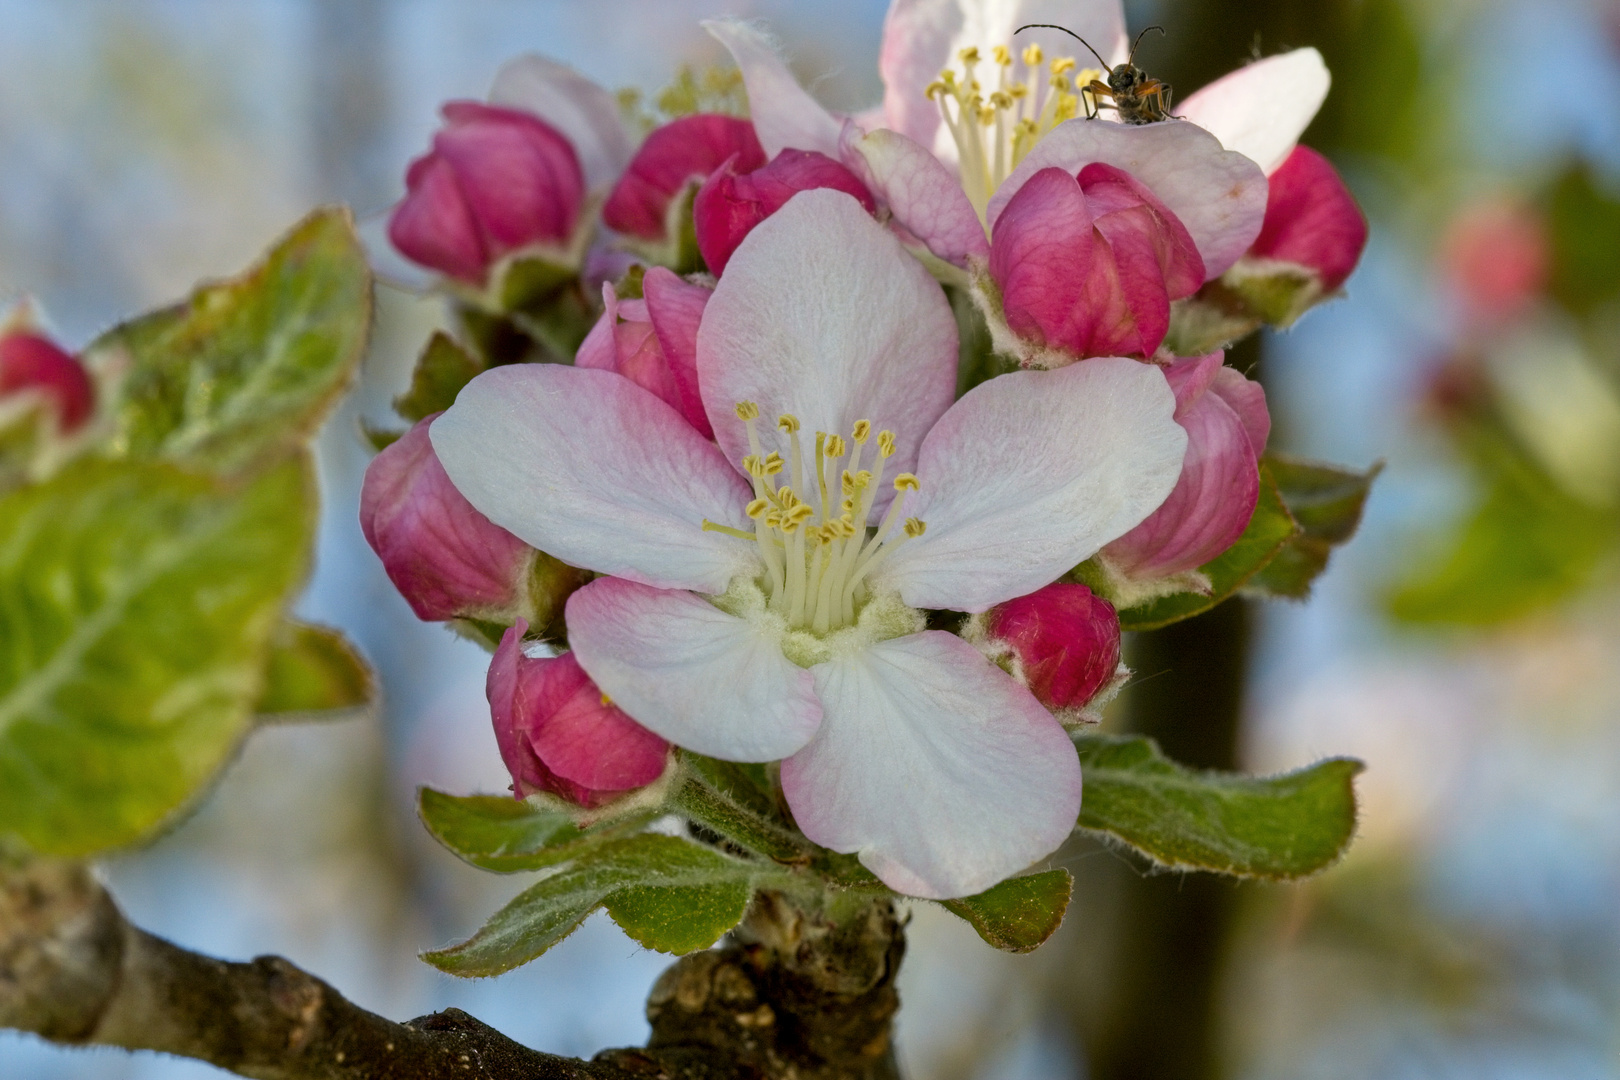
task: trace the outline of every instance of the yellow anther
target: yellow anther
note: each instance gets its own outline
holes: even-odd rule
[[[814,508],[807,503],[799,502],[786,512],[787,519],[795,524],[805,521],[815,514]]]
[[[800,423],[797,417],[790,414],[782,414],[778,419],[777,424],[778,428],[785,433],[792,433],[797,432],[800,428]]]
[[[926,527],[926,523],[916,518],[907,518],[904,524],[904,530],[907,536],[913,538],[919,537],[924,534]]]
[[[992,53],[994,59],[997,64],[1003,66],[1010,66],[1012,62],[1012,57],[1009,49],[1003,45],[998,45],[993,48]]]
[[[750,502],[745,509],[747,516],[751,519],[757,520],[763,517],[769,508],[769,503],[767,499],[759,498]]]
[[[1027,96],[1029,92],[1028,86],[1023,83],[1016,83],[1007,89],[1006,93],[1010,94],[1013,99],[1020,100]]]
[[[967,66],[975,64],[981,59],[977,47],[969,46],[959,51],[958,56],[960,62]]]
[[[1049,80],[1049,84],[1052,89],[1062,92],[1067,91],[1072,87],[1067,75],[1055,75]]]
[[[840,502],[840,508],[845,516],[852,515],[855,509],[855,503],[853,498],[847,497]]]
[[[1060,121],[1076,117],[1079,113],[1079,96],[1068,92],[1060,97],[1056,113],[1056,119]]]
[[[741,401],[736,404],[735,411],[738,419],[745,421],[756,419],[759,415],[759,409],[756,403],[749,401]]]
[[[742,463],[744,469],[749,475],[757,478],[763,476],[762,463],[756,455],[748,455],[743,458]]]
[[[791,510],[794,506],[802,504],[792,488],[785,485],[777,490],[778,501],[784,510]]]
[[[843,496],[847,499],[854,493],[855,489],[853,477],[849,470],[844,470],[840,479],[840,489]]]
[[[1041,64],[1045,55],[1038,44],[1031,44],[1022,51],[1022,59],[1026,65],[1033,68]]]
[[[847,448],[845,441],[839,435],[832,435],[827,438],[824,452],[829,459],[841,458],[845,453]]]
[[[939,81],[949,92],[954,92],[956,85],[956,80],[955,73],[949,69],[941,70]]]
[[[927,85],[925,89],[925,97],[929,100],[935,100],[937,95],[943,95],[949,92],[949,87],[942,81],[936,81]]]
[[[863,469],[856,473],[853,478],[854,485],[858,490],[868,487],[872,481],[872,473],[868,470]]]
[[[998,90],[990,95],[990,103],[996,109],[1007,109],[1012,107],[1014,100],[1012,96],[1007,92]]]
[[[853,429],[853,435],[854,441],[858,444],[864,445],[870,435],[871,427],[871,421],[863,419],[855,422]]]
[[[763,520],[768,529],[779,529],[782,525],[782,516],[779,511],[773,510],[766,514]]]
[[[895,451],[895,436],[893,432],[889,430],[884,430],[879,433],[878,440],[879,452],[885,458],[892,456]]]
[[[783,460],[778,452],[772,451],[766,457],[763,463],[764,474],[768,476],[779,474],[785,466]]]
[[[1050,65],[1050,70],[1052,75],[1057,76],[1063,75],[1077,67],[1077,61],[1072,57],[1061,57],[1053,60]]]
[[[920,487],[919,483],[915,475],[910,473],[901,473],[895,477],[893,483],[896,491],[917,491]]]
[[[605,707],[613,707],[614,703],[611,697],[607,693],[602,693],[600,696],[601,705]]]

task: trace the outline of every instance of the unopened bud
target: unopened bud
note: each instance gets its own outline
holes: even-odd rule
[[[1100,706],[1099,695],[1115,689],[1122,680],[1119,619],[1113,607],[1081,584],[1055,583],[1026,596],[999,605],[982,616],[982,631],[993,655],[999,653],[1011,657],[1014,676],[1024,683],[1044,706],[1054,710],[1080,710]]]
[[[12,399],[25,395],[34,395],[45,405],[53,419],[58,433],[69,434],[84,426],[94,413],[94,387],[82,364],[76,358],[36,331],[28,329],[0,330],[0,410]]]

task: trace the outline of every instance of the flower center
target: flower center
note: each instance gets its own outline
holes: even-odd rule
[[[1043,52],[1037,44],[1023,49],[1016,72],[1013,53],[1005,46],[996,46],[991,53],[996,70],[995,87],[987,96],[977,74],[982,59],[976,46],[959,51],[962,74],[947,68],[924,92],[940,106],[941,115],[958,148],[960,178],[965,191],[983,223],[990,196],[1046,133],[1063,121],[1079,115],[1084,87],[1094,78],[1105,78],[1107,73],[1097,69],[1079,69],[1074,57],[1053,58],[1047,65],[1047,77],[1042,78]]]
[[[778,452],[763,454],[756,428],[759,410],[754,402],[739,402],[735,412],[746,424],[751,452],[741,463],[752,480],[756,497],[746,509],[755,526],[753,534],[704,520],[703,528],[757,542],[766,568],[762,581],[769,609],[785,619],[788,627],[823,634],[852,625],[871,592],[866,580],[902,542],[924,534],[926,523],[911,516],[896,530],[907,494],[919,490],[915,475],[903,472],[892,480],[896,494],[880,524],[869,530],[868,523],[887,461],[895,452],[895,435],[886,429],[877,434],[877,455],[872,469],[861,468],[864,449],[872,434],[870,420],[856,422],[849,443],[840,435],[816,432],[813,462],[803,452],[798,418],[786,413],[777,425],[791,440],[790,460],[785,463]]]

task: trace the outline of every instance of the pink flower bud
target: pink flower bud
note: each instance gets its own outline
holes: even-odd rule
[[[16,394],[35,393],[48,402],[56,418],[57,430],[64,434],[75,431],[88,422],[94,410],[94,387],[86,371],[77,359],[40,334],[26,329],[0,333],[0,399]]]
[[[713,434],[699,394],[696,366],[696,336],[702,313],[713,290],[687,282],[666,268],[653,266],[643,277],[643,299],[619,300],[611,283],[603,286],[605,312],[583,342],[576,357],[576,366],[616,371],[668,403],[707,438]]]
[[[1015,660],[1014,673],[1048,709],[1083,709],[1117,677],[1121,659],[1120,624],[1114,607],[1081,584],[1054,583],[1026,596],[1003,603],[985,614],[983,631],[994,649],[1006,648]]]
[[[490,664],[486,686],[497,741],[518,799],[540,792],[552,793],[583,807],[596,807],[625,792],[650,784],[662,775],[669,757],[669,744],[631,719],[604,696],[570,652],[557,657],[531,658],[523,654],[522,639],[528,624],[521,619],[506,631]]]
[[[411,163],[406,178],[407,196],[394,210],[388,229],[392,244],[410,260],[477,287],[484,284],[491,266],[506,255],[531,246],[566,247],[575,232],[585,192],[585,181],[573,145],[552,126],[529,112],[460,100],[443,106],[446,124],[434,137],[432,151]]]
[[[360,520],[365,537],[382,562],[387,575],[421,620],[433,621],[464,617],[505,620],[521,609],[532,552],[526,544],[479,513],[455,487],[435,455],[428,434],[437,413],[419,422],[403,436],[378,454],[366,470],[361,493]]]
[[[672,202],[692,181],[702,182],[735,154],[737,170],[748,173],[764,165],[766,157],[750,120],[715,114],[700,114],[679,118],[651,132],[644,141],[610,195],[602,215],[607,226],[621,233],[653,241],[664,241],[669,235],[668,213]]]
[[[1055,167],[1039,171],[1011,198],[994,225],[988,270],[1000,293],[1007,330],[1029,347],[1030,362],[1049,367],[1092,356],[1153,355],[1169,329],[1170,301],[1193,294],[1204,281],[1204,264],[1191,237],[1178,218],[1149,189],[1123,170],[1101,163],[1091,163],[1076,176]]]
[[[1263,227],[1247,255],[1298,265],[1313,273],[1319,281],[1321,294],[1335,291],[1353,271],[1366,244],[1369,229],[1364,215],[1332,165],[1321,154],[1302,145],[1296,146],[1281,166],[1269,178],[1268,198]]]
[[[1257,504],[1259,491],[1258,462],[1269,434],[1270,422],[1262,387],[1222,364],[1223,355],[1217,352],[1206,356],[1176,360],[1163,369],[1177,399],[1175,419],[1189,434],[1180,479],[1163,505],[1138,526],[1104,547],[1100,555],[1108,570],[1126,581],[1141,584],[1192,572],[1230,547],[1245,530]]]
[[[753,228],[782,207],[799,191],[828,187],[854,196],[870,214],[876,212],[876,204],[864,184],[844,165],[820,152],[786,149],[766,165],[752,172],[738,173],[739,161],[727,161],[703,184],[694,203],[694,220],[698,247],[710,271],[719,276],[734,251]]]
[[[1470,318],[1496,321],[1520,314],[1544,288],[1550,267],[1549,242],[1544,224],[1534,210],[1503,198],[1477,202],[1463,209],[1449,225],[1441,245],[1441,263],[1448,279],[1467,305]]]

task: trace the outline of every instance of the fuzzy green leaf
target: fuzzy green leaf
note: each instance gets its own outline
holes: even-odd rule
[[[758,766],[741,765],[684,753],[682,758],[689,775],[676,794],[675,806],[693,820],[741,846],[772,858],[784,861],[808,860],[812,849],[780,816],[763,786],[764,780]]]
[[[986,943],[1002,950],[1017,953],[1031,952],[1045,942],[1061,924],[1072,894],[1073,878],[1067,870],[1059,869],[1007,880],[976,896],[944,901],[943,906],[970,923]]]
[[[606,898],[604,905],[609,914],[625,933],[645,947],[656,951],[681,955],[710,947],[740,922],[753,896],[753,886],[745,875],[706,885],[665,887],[641,886],[624,888]]]
[[[115,409],[116,429],[109,447],[119,456],[165,459],[228,474],[275,459],[306,441],[348,382],[360,358],[369,328],[371,293],[370,270],[347,210],[326,208],[307,217],[271,250],[264,261],[237,278],[200,287],[186,302],[130,321],[107,333],[90,348],[128,366]]]
[[[633,891],[620,908],[637,934],[677,944],[700,937],[700,927],[713,927],[728,910],[720,891],[706,892],[702,914],[686,921],[670,914],[667,903],[643,895],[646,890],[718,890],[739,885],[749,888],[755,868],[704,846],[667,835],[646,833],[606,843],[527,889],[496,914],[475,935],[461,944],[423,954],[423,959],[443,971],[460,976],[493,976],[535,959],[573,931],[593,911],[622,890]],[[668,938],[661,936],[660,926],[667,927]]]
[[[1269,465],[1262,463],[1260,470],[1260,493],[1256,508],[1244,533],[1225,553],[1199,568],[1211,582],[1210,594],[1185,592],[1162,597],[1119,611],[1122,630],[1130,631],[1155,629],[1200,614],[1225,600],[1269,563],[1288,542],[1301,531],[1281,497]],[[1107,588],[1105,580],[1088,572],[1084,565],[1075,576],[1106,596]]]
[[[339,630],[285,619],[272,640],[264,689],[256,709],[262,719],[282,720],[306,714],[355,709],[370,704],[376,691],[372,671]]]
[[[1284,544],[1275,557],[1244,585],[1244,592],[1260,596],[1302,599],[1307,596],[1316,577],[1326,568],[1333,548],[1347,542],[1358,529],[1370,487],[1382,468],[1381,462],[1362,472],[1279,455],[1267,455],[1266,463],[1277,483],[1281,497],[1302,531]]]
[[[314,513],[314,485],[310,464],[302,454],[237,490],[159,463],[85,461],[45,484],[19,490],[0,501],[0,834],[11,834],[42,853],[83,856],[143,840],[207,786],[249,728],[263,688],[267,647],[280,622],[285,599],[305,574]]]
[[[394,399],[393,406],[400,416],[414,423],[450,407],[463,387],[484,369],[482,363],[443,331],[435,331],[416,363],[409,388]]]
[[[419,790],[418,813],[429,833],[449,850],[476,867],[502,873],[540,869],[574,857],[585,834],[565,810],[541,810],[512,797],[483,795],[455,796],[424,787]]]
[[[1289,773],[1263,778],[1190,770],[1163,757],[1154,741],[1141,736],[1121,737],[1096,734],[1076,738],[1085,782],[1079,828],[1112,836],[1166,869],[1211,871],[1241,877],[1285,880],[1313,874],[1337,860],[1348,846],[1355,830],[1356,812],[1353,779],[1365,766],[1352,759],[1334,758]]]

